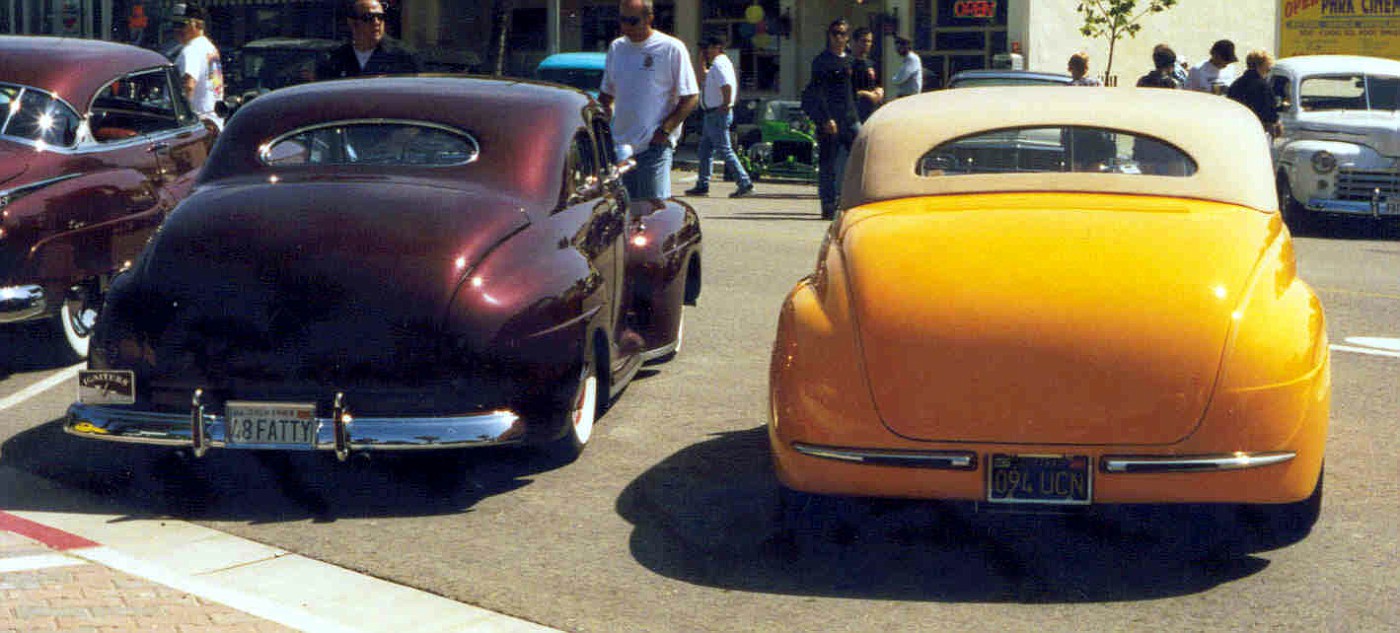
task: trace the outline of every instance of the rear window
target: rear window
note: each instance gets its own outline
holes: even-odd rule
[[[265,145],[260,151],[259,159],[268,166],[364,165],[443,166],[464,165],[477,159],[480,150],[476,139],[466,132],[426,122],[373,120],[330,123],[291,132]]]
[[[1197,168],[1195,161],[1177,147],[1159,139],[1121,131],[1079,126],[1054,126],[1005,129],[978,133],[946,142],[924,154],[917,167],[918,175],[928,177],[975,174],[1030,172],[1062,172],[1139,174],[1186,177],[1194,174]]]

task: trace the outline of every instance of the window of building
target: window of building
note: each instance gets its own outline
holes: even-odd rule
[[[780,88],[779,64],[779,50],[784,31],[778,0],[703,0],[701,6],[701,39],[712,36],[726,40],[728,50],[739,52],[732,60],[736,67],[741,91],[777,92]]]

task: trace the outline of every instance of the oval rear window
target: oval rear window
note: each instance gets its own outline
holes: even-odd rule
[[[422,122],[374,120],[338,122],[300,129],[284,135],[260,148],[259,160],[267,166],[330,166],[351,165],[443,167],[467,164],[477,159],[480,149],[476,139],[465,132],[444,126]]]
[[[983,132],[949,141],[927,152],[919,161],[917,172],[921,177],[1026,172],[1066,172],[1132,174],[1187,177],[1194,174],[1198,167],[1192,158],[1171,144],[1152,137],[1114,130],[1076,126],[1055,126],[1051,127],[1015,128]]]

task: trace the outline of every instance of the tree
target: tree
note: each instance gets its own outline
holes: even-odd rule
[[[1174,6],[1178,0],[1148,0],[1146,8],[1138,9],[1139,0],[1081,0],[1076,9],[1085,19],[1079,31],[1086,37],[1095,38],[1103,37],[1107,39],[1109,47],[1108,59],[1104,72],[1106,78],[1111,72],[1116,42],[1125,37],[1135,37],[1142,27],[1140,21],[1149,14],[1160,13]]]
[[[514,0],[492,0],[492,31],[489,43],[487,59],[487,67],[491,69],[491,74],[499,76],[505,74],[507,61],[507,44],[512,26],[511,19],[515,6]]]

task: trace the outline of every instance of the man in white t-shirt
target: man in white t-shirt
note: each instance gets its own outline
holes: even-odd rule
[[[1229,66],[1238,60],[1235,53],[1235,46],[1231,40],[1220,40],[1215,42],[1210,50],[1210,58],[1189,71],[1186,85],[1186,89],[1223,95],[1236,78],[1236,74]]]
[[[174,10],[178,36],[183,44],[175,64],[182,77],[182,85],[184,93],[194,111],[200,118],[212,121],[222,130],[223,120],[216,112],[216,105],[224,99],[224,82],[219,52],[205,33],[207,14],[200,6],[176,4]]]
[[[693,67],[684,44],[679,39],[653,29],[654,9],[652,0],[623,0],[618,7],[623,36],[613,41],[609,48],[598,100],[612,113],[612,130],[615,143],[632,147],[636,168],[624,175],[624,184],[633,199],[664,199],[670,197],[670,172],[674,148],[680,137],[684,120],[697,104],[699,91]]]
[[[900,65],[891,82],[896,86],[896,98],[918,94],[922,92],[923,84],[923,68],[921,58],[912,51],[912,42],[907,37],[896,37],[896,49],[901,61]]]
[[[705,74],[701,96],[701,105],[704,113],[701,137],[697,151],[699,170],[695,187],[685,191],[686,196],[707,196],[712,172],[712,159],[714,152],[718,151],[727,169],[736,175],[738,187],[729,197],[740,197],[750,194],[754,189],[750,176],[743,167],[731,145],[729,130],[733,122],[732,106],[737,102],[737,78],[731,62],[724,52],[724,41],[711,35],[701,42],[701,49],[708,68]]]

